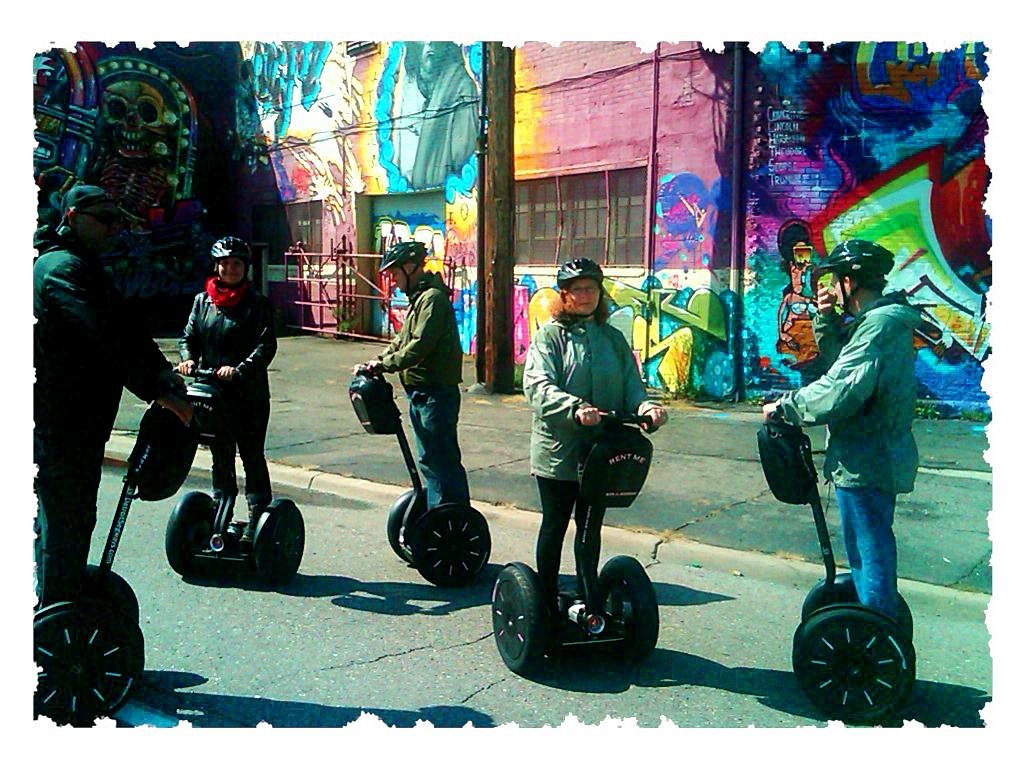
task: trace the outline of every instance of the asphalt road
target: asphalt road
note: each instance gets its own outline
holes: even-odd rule
[[[246,727],[265,722],[276,727],[342,727],[368,711],[388,725],[410,726],[423,719],[437,726],[560,725],[570,716],[590,725],[612,718],[635,718],[639,726],[658,726],[663,716],[680,727],[790,727],[825,725],[800,692],[790,668],[791,640],[805,592],[820,575],[820,567],[765,555],[670,542],[657,546],[653,536],[606,527],[602,560],[619,553],[635,555],[649,570],[660,604],[661,635],[655,652],[632,669],[595,654],[571,657],[535,681],[517,677],[503,666],[491,634],[490,590],[500,566],[514,559],[532,563],[538,516],[481,504],[493,537],[491,562],[478,582],[462,590],[433,587],[391,553],[384,537],[384,511],[396,488],[353,480],[342,496],[277,488],[300,504],[306,527],[306,551],[296,579],[284,589],[269,591],[245,576],[189,583],[170,570],[163,552],[164,529],[175,500],[134,504],[114,567],[137,591],[146,646],[146,671],[142,685],[120,717],[135,724]],[[987,596],[910,582],[903,593],[914,612],[918,681],[907,716],[928,726],[982,726],[979,710],[991,696],[993,672],[984,617]],[[120,489],[122,468],[104,470],[92,560],[97,560]],[[181,491],[207,488],[203,474],[197,474]],[[563,579],[572,573],[571,546],[564,548]]]

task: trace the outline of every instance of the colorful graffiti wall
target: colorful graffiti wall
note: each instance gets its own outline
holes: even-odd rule
[[[227,174],[229,153],[221,145],[230,127],[237,49],[225,44],[201,44],[184,49],[165,43],[142,52],[127,44],[111,49],[97,43],[79,43],[74,50],[52,49],[34,57],[35,175],[40,189],[38,210],[41,224],[58,220],[60,195],[77,181],[98,184],[109,191],[126,214],[128,224],[108,262],[118,286],[151,327],[170,328],[184,324],[190,299],[200,288],[209,266],[207,255],[214,235],[229,226],[230,202],[227,191],[210,180]]]
[[[810,325],[814,307],[809,267],[845,238],[858,237],[877,241],[897,254],[896,266],[888,278],[890,289],[902,289],[924,312],[927,323],[917,337],[919,396],[940,402],[950,411],[985,410],[987,399],[981,387],[982,363],[990,351],[984,299],[991,280],[990,223],[982,208],[989,174],[983,154],[987,120],[981,105],[982,83],[986,73],[985,48],[980,42],[947,51],[931,51],[924,44],[846,43],[789,50],[772,44],[758,54],[749,105],[754,136],[748,157],[747,259],[751,282],[744,295],[744,348],[749,390],[767,392],[799,385],[821,373]]]
[[[250,169],[255,179],[262,163],[271,166],[276,189],[270,191],[283,203],[318,199],[324,207],[322,244],[355,243],[357,251],[381,253],[392,243],[410,238],[427,244],[429,268],[443,273],[454,292],[454,301],[463,329],[463,348],[470,352],[475,319],[477,184],[476,142],[479,131],[480,43],[461,45],[449,42],[380,42],[368,54],[351,56],[345,42],[309,42],[275,43],[246,41],[242,43],[244,81],[239,91],[239,133],[253,141]],[[403,297],[393,295],[393,286],[379,284],[394,300],[395,310],[389,318],[377,311],[373,319],[374,332],[387,335],[400,320]],[[372,198],[374,211],[361,232],[357,226],[356,194]],[[410,193],[435,192],[442,200],[435,206],[435,196]]]

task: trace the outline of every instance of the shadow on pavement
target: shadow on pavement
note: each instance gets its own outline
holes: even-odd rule
[[[645,661],[635,665],[611,662],[598,649],[574,650],[572,658],[557,659],[532,678],[534,682],[560,689],[589,693],[620,693],[632,687],[702,686],[752,696],[767,707],[796,716],[826,722],[805,697],[793,672],[745,667],[731,667],[697,656],[677,651],[657,649]],[[983,727],[980,710],[990,698],[985,692],[970,687],[918,680],[909,702],[899,717],[883,725],[900,726],[903,720],[915,720],[927,726]]]
[[[365,581],[343,576],[298,574],[290,584],[280,590],[284,594],[311,597],[331,597],[333,604],[343,608],[389,615],[447,615],[463,609],[490,604],[493,585],[502,566],[489,563],[472,584],[459,588],[442,588],[425,581],[410,567],[410,578],[419,579],[418,583],[409,582]]]
[[[368,707],[338,707],[305,702],[297,702],[183,690],[206,683],[208,679],[192,673],[171,671],[147,671],[144,675],[136,700],[160,711],[173,714],[197,727],[253,727],[264,721],[275,727],[341,727],[353,722],[364,712],[377,716],[388,726],[412,727],[420,720],[428,721],[436,727],[463,727],[467,722],[476,727],[490,727],[496,725],[490,716],[465,706],[434,706],[413,710],[402,710]]]

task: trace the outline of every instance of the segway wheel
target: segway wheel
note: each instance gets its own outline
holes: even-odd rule
[[[527,677],[537,670],[548,647],[551,634],[548,615],[544,605],[543,590],[538,575],[528,566],[519,561],[505,567],[499,574],[492,591],[492,624],[498,652],[508,669],[517,674]]]
[[[482,514],[466,504],[447,503],[427,511],[411,526],[406,528],[406,539],[410,546],[414,565],[426,580],[438,586],[447,587],[463,586],[473,580],[487,563],[490,554],[491,542],[488,525]]]
[[[257,571],[264,580],[271,584],[280,585],[289,583],[297,571],[303,555],[305,534],[303,518],[295,504],[288,499],[280,499],[271,503],[260,517],[253,540],[253,561]]]
[[[34,617],[34,660],[39,669],[34,702],[35,717],[45,716],[62,725],[89,726],[98,718],[112,714],[122,705],[141,677],[144,665],[144,640],[139,626],[110,613],[108,605],[90,600],[78,602],[61,602],[46,607]]]
[[[801,615],[801,621],[806,622],[811,614],[823,607],[835,605],[841,603],[851,603],[855,604],[859,602],[850,572],[837,575],[831,587],[826,586],[825,580],[820,580],[808,594],[803,605]],[[907,640],[913,641],[913,618],[909,607],[902,595],[897,592],[897,610],[896,621]]]
[[[794,637],[792,661],[795,674],[802,689],[817,709],[830,720],[840,720],[853,724],[875,723],[894,713],[908,698],[914,682],[916,658],[912,643],[908,641],[895,623],[879,613],[858,605],[841,605],[819,610],[797,628]]]
[[[212,534],[215,514],[214,501],[209,495],[195,490],[185,494],[179,501],[172,512],[165,531],[165,551],[168,562],[172,569],[181,576],[193,575],[199,570],[195,553],[203,548]]]
[[[140,612],[137,596],[126,580],[115,572],[109,570],[102,574],[98,565],[88,565],[86,593],[89,597],[112,605],[114,610],[129,623],[138,624]]]
[[[599,584],[605,599],[605,611],[613,626],[617,626],[624,636],[622,654],[625,661],[634,662],[647,657],[656,646],[659,634],[660,624],[658,605],[654,589],[645,569],[636,559],[626,556],[615,556],[606,563],[599,574]]]
[[[387,519],[387,535],[389,544],[394,552],[403,560],[408,563],[413,563],[412,551],[403,533],[403,521],[405,517],[405,511],[411,501],[415,505],[409,516],[410,524],[410,529],[418,517],[422,515],[425,510],[425,493],[416,494],[415,489],[410,489],[399,496],[392,506]]]

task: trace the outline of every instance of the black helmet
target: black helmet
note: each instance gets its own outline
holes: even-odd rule
[[[603,273],[600,267],[593,261],[586,258],[569,260],[559,267],[557,274],[557,284],[560,289],[566,289],[573,280],[580,278],[590,278],[594,280],[601,286],[603,282]]]
[[[211,248],[210,256],[215,265],[219,260],[232,257],[240,259],[247,265],[250,263],[250,250],[248,245],[243,239],[233,236],[226,236],[216,241]]]
[[[426,257],[427,253],[425,245],[418,241],[403,241],[390,247],[383,257],[379,268],[381,271],[407,263],[420,264]]]
[[[857,239],[851,239],[839,243],[824,260],[815,267],[817,275],[832,272],[839,276],[852,276],[862,278],[883,277],[891,271],[895,263],[895,257],[889,250],[873,242]]]

